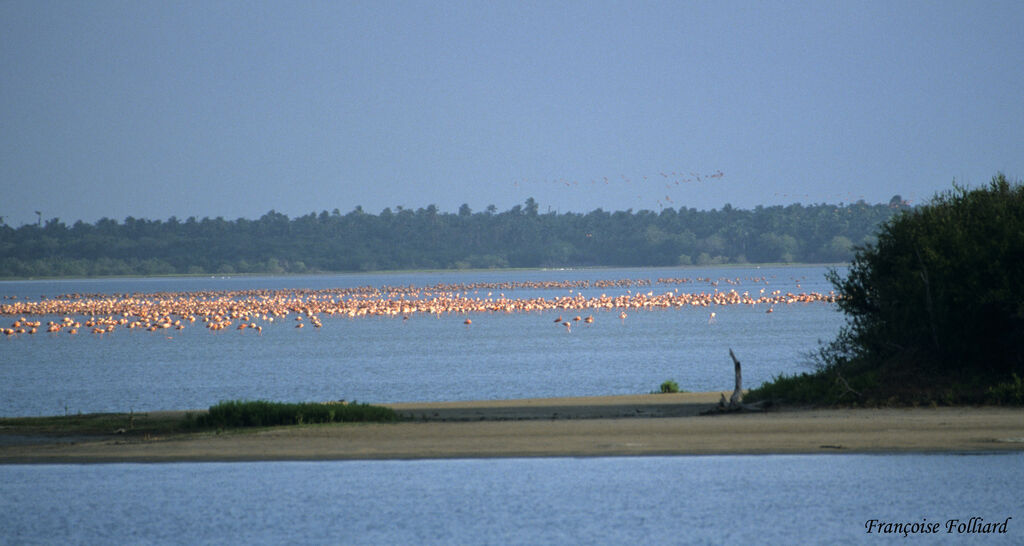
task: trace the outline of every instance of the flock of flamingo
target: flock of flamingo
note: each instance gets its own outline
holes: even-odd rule
[[[720,170],[709,173],[685,172],[679,171],[663,171],[635,176],[620,174],[616,176],[604,176],[587,180],[563,178],[543,179],[520,178],[513,181],[512,185],[515,190],[531,190],[549,187],[569,189],[583,188],[589,191],[604,186],[612,186],[635,196],[636,201],[640,203],[656,203],[659,209],[673,206],[681,198],[678,191],[721,179],[726,175]],[[824,193],[798,193],[794,190],[789,192],[773,192],[775,199],[802,199],[809,203],[819,201],[824,202],[833,200],[850,203],[865,199],[865,195],[856,194],[852,192]],[[912,203],[914,199],[907,199],[907,204]]]
[[[755,294],[734,289],[720,290],[719,285],[739,285],[740,279],[697,279],[707,283],[711,291],[682,292],[677,288],[655,293],[650,280],[552,281],[455,284],[438,284],[430,287],[396,286],[326,289],[171,292],[144,294],[67,294],[30,300],[6,297],[0,307],[0,316],[16,317],[10,327],[0,329],[6,339],[41,333],[74,335],[80,331],[100,335],[110,334],[120,329],[160,332],[183,329],[198,324],[214,332],[230,329],[262,334],[264,326],[288,320],[298,329],[323,327],[322,318],[400,317],[406,320],[415,315],[467,315],[463,324],[473,324],[468,315],[494,313],[568,312],[577,310],[582,314],[563,321],[561,316],[554,320],[570,331],[573,323],[593,324],[593,313],[618,311],[620,319],[625,320],[628,311],[732,305],[764,306],[770,314],[776,305],[819,302],[832,303],[837,299],[834,293],[768,291],[765,287]],[[568,289],[569,295],[549,297],[506,297],[504,291]],[[583,295],[582,289],[626,289],[626,294],[591,296]],[[678,285],[695,281],[687,278],[661,278],[655,282],[660,285]],[[716,318],[712,311],[709,322]]]
[[[671,194],[688,185],[721,179],[724,175],[723,171],[717,170],[709,175],[693,172],[686,173],[674,171],[630,177],[623,174],[611,178],[604,176],[584,181],[563,178],[536,180],[525,178],[513,181],[513,186],[517,191],[521,188],[550,185],[572,189],[582,186],[596,187],[613,185],[629,192],[637,191],[636,199],[641,202],[648,202],[652,197],[661,210],[674,203]]]

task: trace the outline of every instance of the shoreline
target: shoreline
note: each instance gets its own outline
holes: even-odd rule
[[[397,423],[356,423],[235,429],[224,432],[179,432],[131,434],[20,433],[11,426],[0,427],[0,464],[136,463],[185,462],[445,459],[458,458],[570,457],[762,454],[957,452],[1024,452],[1024,408],[974,407],[850,409],[777,408],[768,412],[698,416],[699,412],[717,405],[721,392],[540,399],[380,404],[395,409],[407,419]],[[141,412],[135,418],[170,421],[187,412]]]

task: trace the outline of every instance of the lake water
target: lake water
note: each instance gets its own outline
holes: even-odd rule
[[[0,466],[0,542],[17,544],[783,544],[801,536],[803,543],[826,544],[882,543],[1019,544],[1024,540],[1024,512],[1019,494],[1024,484],[1024,453],[989,455],[815,455],[387,461]],[[873,518],[884,522],[941,523],[940,533],[913,536],[866,534],[865,522]],[[966,523],[973,517],[1000,524],[1008,518],[1006,534],[982,535],[945,531],[949,519]]]
[[[833,303],[777,304],[769,315],[764,305],[737,305],[633,311],[622,321],[617,310],[595,313],[593,325],[578,324],[570,333],[553,322],[557,312],[471,314],[473,325],[463,325],[466,315],[413,315],[409,319],[377,317],[351,319],[322,316],[323,328],[296,330],[290,320],[265,326],[262,337],[233,330],[213,333],[197,325],[170,334],[121,329],[104,335],[57,333],[0,337],[0,415],[15,416],[205,408],[225,399],[264,399],[281,401],[354,400],[371,403],[576,396],[648,393],[670,378],[689,391],[732,390],[733,367],[727,351],[732,348],[743,364],[745,386],[755,386],[781,373],[795,373],[808,370],[807,353],[815,349],[819,340],[833,340],[844,320]],[[310,289],[538,281],[646,280],[651,286],[617,288],[504,290],[507,298],[619,295],[629,292],[686,292],[743,291],[830,292],[823,266],[752,268],[606,269],[522,271],[489,271],[283,277],[102,279],[0,282],[0,301],[36,300],[70,293],[109,294],[264,289]],[[693,278],[685,284],[658,284],[658,278]],[[41,316],[29,320],[56,321],[60,316]],[[20,317],[0,317],[3,327]]]

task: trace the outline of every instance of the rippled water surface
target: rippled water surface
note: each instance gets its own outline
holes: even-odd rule
[[[366,402],[431,401],[649,393],[670,378],[689,391],[732,390],[733,375],[727,349],[732,348],[743,363],[745,386],[757,385],[779,374],[806,371],[806,354],[816,348],[818,340],[833,339],[844,320],[833,303],[802,303],[775,307],[739,305],[631,311],[623,321],[618,310],[594,313],[593,325],[578,324],[569,333],[552,320],[590,312],[483,313],[470,315],[472,325],[463,325],[466,315],[414,315],[409,318],[323,318],[323,328],[297,330],[289,320],[266,325],[262,336],[231,330],[214,333],[198,326],[158,333],[120,329],[110,334],[40,334],[0,338],[0,415],[13,416],[115,411],[204,408],[225,399],[261,399],[296,401],[348,399]],[[648,287],[583,289],[584,296],[617,295],[632,292],[686,292],[743,291],[828,292],[831,288],[824,278],[827,267],[610,269],[220,278],[175,278],[0,282],[0,298],[34,299],[71,293],[110,294],[259,289],[322,289],[368,286],[428,286],[457,283],[623,279],[651,281]],[[576,294],[568,289],[518,289],[503,291],[507,298],[558,297]],[[658,278],[690,278],[692,283],[660,284]],[[57,316],[35,317],[37,321],[60,320]],[[486,290],[477,290],[470,297],[486,297]],[[18,317],[0,317],[4,326]]]
[[[0,466],[0,542],[35,544],[333,544],[780,544],[787,543],[846,544],[872,543],[1019,544],[1024,540],[1024,516],[1018,493],[1024,485],[1024,454],[988,455],[820,455],[391,461]],[[870,519],[913,523],[940,522],[941,533],[911,536],[866,534],[865,522]],[[1006,534],[984,535],[944,532],[947,520],[967,521],[974,516],[990,522],[1009,520]]]

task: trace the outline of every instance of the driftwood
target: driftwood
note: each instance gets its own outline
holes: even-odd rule
[[[742,389],[741,365],[730,347],[729,354],[734,363],[735,375],[735,384],[734,391],[729,401],[730,406],[742,405]]]
[[[719,403],[716,407],[701,412],[701,415],[714,415],[726,413],[747,412],[765,412],[764,403],[760,402],[753,404],[744,404],[742,401],[743,397],[742,386],[741,364],[730,347],[729,354],[734,363],[735,379],[735,386],[731,397],[727,400],[724,393],[721,396]]]

